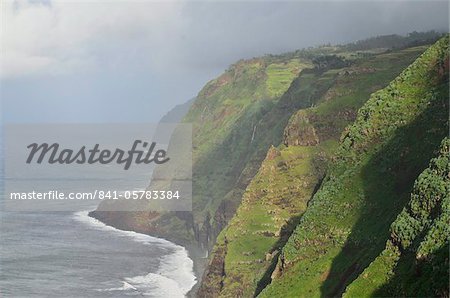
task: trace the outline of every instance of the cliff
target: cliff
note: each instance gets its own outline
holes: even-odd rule
[[[350,66],[337,65],[325,71],[319,69],[303,72],[298,79],[299,84],[291,87],[299,90],[296,94],[298,101],[311,101],[316,104],[299,110],[291,118],[284,130],[284,136],[282,144],[269,150],[257,174],[247,188],[236,214],[219,236],[211,257],[211,262],[203,280],[199,293],[200,297],[250,297],[259,293],[270,281],[273,270],[282,249],[307,207],[309,201],[319,185],[345,126],[355,120],[357,111],[369,98],[372,92],[385,86],[424,51],[426,47],[417,47],[393,52],[362,57],[353,61]]]
[[[448,35],[432,46],[385,88],[374,93],[358,112],[356,121],[345,130],[335,156],[320,187],[302,216],[298,225],[284,247],[278,260],[274,279],[261,293],[261,297],[315,296],[340,296],[348,288],[347,296],[369,296],[374,292],[407,295],[407,293],[416,295],[415,288],[420,287],[424,296],[433,296],[446,291],[442,284],[431,279],[435,272],[426,276],[406,270],[415,268],[417,261],[410,257],[407,265],[395,260],[395,254],[383,253],[388,240],[388,251],[402,251],[406,243],[427,237],[427,228],[415,225],[414,216],[409,216],[411,207],[402,212],[410,200],[412,191],[414,196],[420,195],[413,187],[416,179],[426,168],[431,158],[439,152],[441,140],[448,135],[448,68]],[[448,249],[445,253],[445,241],[448,245],[449,231],[440,224],[438,207],[434,216],[422,215],[425,220],[432,221],[429,231],[433,240],[444,242],[434,246],[448,261]],[[439,188],[436,192],[418,200],[431,206],[446,195],[446,188]],[[384,275],[374,276],[374,272],[381,267],[387,271],[392,270],[399,275]],[[441,263],[436,270],[443,271],[449,263]],[[371,281],[371,287],[362,287],[365,278]],[[431,234],[435,225],[442,230],[437,234]],[[413,276],[419,276],[422,286],[415,283]],[[439,237],[433,238],[442,232],[446,240],[441,241]],[[391,265],[379,263],[388,258]],[[416,199],[410,203],[417,209]],[[416,258],[420,259],[420,253],[416,253]]]
[[[415,180],[435,153],[448,128],[448,103],[442,99],[448,97],[448,50],[445,39],[430,48],[418,60],[414,61],[428,46],[424,46],[429,40],[400,41],[397,36],[392,43],[380,37],[367,42],[341,46],[326,46],[239,61],[203,88],[192,103],[182,122],[193,124],[193,212],[91,212],[92,216],[116,227],[163,237],[188,247],[196,262],[198,276],[202,271],[203,252],[197,252],[196,247],[212,252],[198,295],[204,297],[229,296],[237,297],[264,296],[320,296],[341,295],[383,251],[390,236],[389,227],[407,202]],[[379,49],[380,42],[388,48]]]

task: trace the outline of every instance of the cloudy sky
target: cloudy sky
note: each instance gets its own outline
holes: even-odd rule
[[[194,97],[205,83],[222,72],[232,63],[242,58],[248,58],[268,53],[278,53],[326,43],[342,43],[382,34],[405,34],[412,31],[448,30],[448,1],[334,1],[328,2],[288,1],[218,1],[170,1],[160,2],[140,0],[80,1],[2,1],[1,27],[0,94],[2,101],[2,120],[10,122],[155,122],[173,106]]]

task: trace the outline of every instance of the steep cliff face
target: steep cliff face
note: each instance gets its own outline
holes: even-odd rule
[[[239,62],[217,79],[209,83],[199,94],[197,99],[184,121],[193,124],[193,174],[193,220],[195,236],[200,242],[209,246],[234,213],[240,201],[243,191],[257,170],[269,146],[273,143],[280,143],[283,127],[298,104],[288,96],[291,83],[303,69],[312,67],[309,60],[288,56],[258,58]]]
[[[439,274],[447,264],[440,264],[435,271],[436,260],[448,260],[448,244],[449,230],[444,228],[441,219],[445,221],[445,199],[448,189],[443,187],[445,172],[445,159],[431,162],[431,170],[424,171],[426,177],[431,171],[436,177],[437,189],[432,190],[420,184],[429,182],[421,175],[413,191],[414,182],[439,150],[441,140],[448,135],[448,70],[449,40],[447,36],[432,46],[385,88],[374,93],[359,111],[355,123],[345,129],[341,141],[321,186],[301,218],[298,225],[283,248],[275,269],[277,273],[271,283],[261,293],[261,297],[286,297],[339,296],[347,289],[347,296],[358,297],[377,292],[386,296],[418,294],[413,290],[420,289],[427,296],[442,293],[442,283],[433,281],[433,276]],[[418,265],[422,255],[427,261],[427,254],[431,256],[426,266]],[[422,186],[429,193],[422,198]],[[423,275],[413,271],[423,268]],[[419,275],[419,285],[412,280]],[[402,210],[411,198],[410,206]],[[412,252],[406,252],[411,245]],[[440,170],[435,169],[438,162]]]
[[[384,87],[420,54],[426,47],[407,48],[408,41],[396,50],[378,49],[379,39],[369,43],[311,48],[276,56],[272,55],[240,61],[232,66],[221,76],[207,84],[195,99],[183,121],[193,124],[193,211],[165,213],[147,212],[109,212],[95,211],[90,215],[119,228],[160,236],[187,246],[198,245],[209,250],[219,238],[210,258],[210,264],[200,291],[200,296],[237,295],[251,296],[263,290],[262,295],[295,294],[297,270],[290,276],[288,268],[293,268],[303,257],[317,259],[319,255],[298,253],[297,234],[301,234],[303,222],[309,218],[320,221],[317,203],[308,206],[310,199],[320,184],[328,164],[333,164],[324,185],[328,185],[348,165],[355,165],[345,173],[361,172],[362,163],[372,159],[375,151],[390,135],[381,133],[374,136],[372,142],[351,158],[341,152],[353,152],[358,136],[348,145],[349,136],[354,136],[352,129],[345,136],[337,157],[335,153],[339,137],[346,126],[355,119],[357,111],[372,93]],[[426,104],[435,103],[428,98],[441,94],[432,88],[438,79],[423,81],[411,74],[400,76],[412,86],[405,91],[392,84],[381,94],[398,98],[407,96],[404,106],[395,102],[370,99],[371,107],[382,106],[387,117],[400,106],[405,115],[391,118],[393,127],[407,126]],[[306,248],[324,253],[331,247],[337,253],[342,250],[340,242],[360,215],[352,213],[353,206],[362,210],[364,196],[359,189],[355,200],[336,209],[338,216],[331,206],[329,215],[338,217],[312,233],[319,238],[300,242]],[[404,151],[394,151],[407,159],[394,162],[392,167],[385,164],[383,170],[390,172],[392,182],[398,173],[401,198],[405,198],[404,191],[431,155],[430,149],[422,149],[420,162],[412,161],[413,169],[409,165],[410,151],[418,148],[408,145]],[[381,125],[388,126],[381,115],[374,126],[363,126],[361,136],[368,136]],[[342,185],[364,184],[370,175],[363,176],[355,180],[343,176]],[[448,70],[443,61],[436,76],[444,80]],[[289,287],[293,281],[292,292],[278,292],[277,283],[284,284]],[[386,219],[386,226],[394,219],[396,212],[391,210]],[[432,135],[441,133],[440,129],[425,127]],[[347,224],[345,229],[331,224],[340,220]],[[392,185],[388,192],[391,203],[395,202]],[[349,274],[357,275],[360,271],[359,266]],[[393,209],[405,203],[400,198]],[[363,108],[363,120],[370,121]],[[307,277],[308,268],[299,272]],[[329,274],[324,274],[318,281],[325,280]],[[219,235],[231,219],[231,223],[225,231]],[[433,125],[440,121],[433,119]],[[373,205],[371,198],[367,205]],[[342,237],[336,240],[336,233]],[[346,221],[348,211],[351,215]],[[377,187],[369,184],[370,189]]]
[[[258,172],[247,188],[236,214],[219,236],[208,267],[198,294],[202,297],[250,297],[256,295],[269,283],[280,252],[297,224],[309,201],[324,175],[326,167],[337,145],[341,132],[345,126],[355,120],[357,109],[361,107],[373,91],[385,86],[424,51],[426,47],[418,47],[357,59],[344,68],[342,63],[334,64],[334,68],[323,71],[321,67],[311,70],[302,72],[291,90],[297,89],[296,96],[298,101],[312,102],[312,105],[306,105],[291,117],[284,131],[282,144],[269,150]]]

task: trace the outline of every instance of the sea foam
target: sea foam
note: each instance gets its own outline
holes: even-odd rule
[[[158,245],[172,252],[161,257],[159,268],[154,272],[142,276],[128,277],[123,277],[122,286],[98,290],[102,292],[117,291],[122,291],[126,292],[130,295],[134,295],[138,294],[147,296],[160,297],[184,297],[196,283],[196,278],[193,269],[193,261],[189,257],[186,249],[167,240],[131,231],[120,230],[107,225],[96,219],[89,216],[89,211],[79,211],[74,214],[74,218],[78,221],[100,230],[116,233],[121,236],[129,237],[134,241],[147,245]]]

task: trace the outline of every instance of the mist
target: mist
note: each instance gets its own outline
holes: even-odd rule
[[[245,2],[173,1],[166,2],[142,1],[73,2],[61,1],[6,1],[2,11],[3,31],[1,42],[0,94],[2,101],[2,119],[6,122],[156,122],[172,107],[188,100],[197,94],[205,83],[217,76],[237,60],[268,54],[275,54],[328,43],[341,44],[383,34],[406,34],[410,32],[431,30],[448,31],[448,1],[351,1],[311,2],[301,1],[285,2],[249,1]]]

